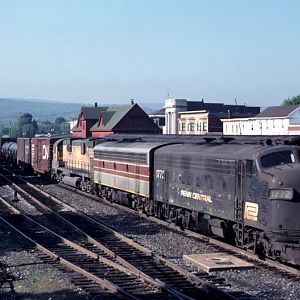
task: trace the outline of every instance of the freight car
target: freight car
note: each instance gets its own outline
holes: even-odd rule
[[[31,165],[35,173],[41,174],[44,175],[50,175],[51,173],[52,168],[53,150],[53,146],[56,141],[62,137],[56,136],[52,136],[50,137],[44,136],[42,137],[36,137],[31,139]]]
[[[25,169],[31,169],[31,138],[18,138],[17,141],[17,164],[20,168]]]
[[[11,141],[9,142],[5,142],[1,147],[1,158],[5,160],[10,163],[16,163],[17,155],[17,145],[15,142]]]

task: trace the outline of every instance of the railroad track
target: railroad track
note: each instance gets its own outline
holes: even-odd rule
[[[129,270],[104,257],[100,257],[96,254],[90,251],[55,233],[50,229],[42,225],[30,218],[22,214],[1,198],[1,209],[2,213],[1,220],[36,245],[38,249],[54,259],[66,267],[71,269],[84,276],[89,280],[98,284],[104,289],[106,289],[121,297],[128,299],[177,299],[169,296],[171,294],[163,293],[156,287],[140,276]],[[87,282],[86,288],[91,288],[89,282]]]
[[[62,188],[84,196],[94,200],[98,202],[103,201],[108,205],[122,209],[127,212],[135,214],[147,220],[150,220],[160,225],[165,226],[176,232],[180,233],[195,239],[202,243],[210,244],[215,246],[220,252],[224,252],[237,257],[245,260],[248,262],[253,263],[258,267],[267,268],[281,274],[283,277],[292,278],[296,280],[300,280],[300,269],[292,266],[281,263],[281,262],[266,258],[263,260],[253,253],[248,251],[229,244],[222,241],[218,239],[208,236],[186,229],[183,230],[173,224],[159,219],[151,216],[148,216],[141,212],[114,202],[110,202],[109,200],[103,199],[72,187],[63,184],[59,184]]]
[[[63,222],[77,232],[76,240],[80,235],[85,236],[86,240],[80,247],[95,259],[103,258],[110,259],[113,263],[125,268],[131,272],[136,276],[146,281],[160,291],[165,292],[157,299],[162,299],[167,296],[173,299],[236,299],[235,296],[215,287],[214,285],[207,283],[208,280],[219,285],[224,284],[224,279],[213,276],[203,273],[201,278],[185,271],[159,256],[155,255],[145,248],[112,230],[95,220],[83,214],[56,198],[40,190],[16,176],[7,177],[11,174],[6,171],[2,173],[14,188],[18,190],[27,201],[38,207],[50,216],[52,220],[56,219],[56,222]],[[66,252],[57,250],[58,252],[57,257]],[[74,244],[70,240],[68,246],[72,245],[74,249]],[[70,229],[67,234],[72,235]],[[126,281],[121,286],[126,285]]]

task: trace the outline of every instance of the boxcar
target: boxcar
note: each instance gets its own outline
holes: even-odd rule
[[[31,166],[31,139],[29,138],[18,138],[17,141],[17,150],[18,148],[17,155],[17,165],[22,168],[30,168]]]
[[[33,169],[36,173],[43,174],[50,174],[51,172],[52,163],[53,155],[53,146],[56,141],[61,137],[58,136],[54,136],[56,137],[40,137],[32,138],[31,141],[31,164]]]

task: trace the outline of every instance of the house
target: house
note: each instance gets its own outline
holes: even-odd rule
[[[252,118],[223,119],[223,134],[228,135],[295,135],[300,134],[300,105],[292,105],[290,106],[271,106],[265,109],[264,111]]]
[[[96,104],[95,107],[82,107],[81,111],[79,114],[77,123],[75,128],[73,128],[73,136],[82,138],[93,137],[103,137],[109,134],[116,133],[160,134],[162,131],[145,112],[141,109],[139,105],[133,103],[130,105],[112,107],[98,107]]]
[[[72,134],[74,137],[87,138],[92,136],[91,131],[91,127],[98,121],[99,115],[102,112],[106,111],[109,107],[98,107],[97,103],[95,103],[95,106],[85,106],[81,107],[81,110],[77,119],[76,126],[72,128],[71,127]]]
[[[245,105],[226,105],[222,103],[206,103],[203,99],[200,101],[188,101],[185,99],[167,99],[165,102],[165,115],[166,123],[164,132],[167,134],[195,134],[218,133],[222,133],[223,129],[221,119],[228,117],[228,118],[237,117],[250,117],[254,116],[260,112],[260,107],[249,107]]]

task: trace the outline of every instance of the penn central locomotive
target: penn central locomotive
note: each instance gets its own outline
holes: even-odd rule
[[[145,137],[137,139],[130,136],[122,136],[118,139],[115,135],[104,139],[73,140],[69,138],[55,139],[42,149],[42,155],[53,165],[48,169],[57,180],[124,204],[170,222],[174,222],[183,228],[188,228],[227,239],[237,246],[251,250],[261,256],[272,258],[300,266],[300,187],[299,183],[300,169],[300,138],[283,138],[263,140],[259,138],[241,137],[237,138],[221,137],[216,138],[204,137],[191,138],[177,137]],[[32,155],[37,154],[37,142],[32,140]],[[38,161],[32,156],[32,167],[38,171],[34,164]]]

